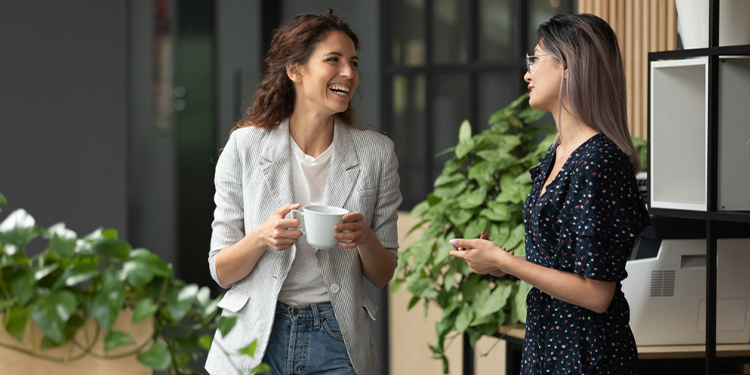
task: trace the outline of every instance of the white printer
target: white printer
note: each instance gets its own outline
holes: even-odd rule
[[[706,335],[706,246],[704,225],[702,239],[674,239],[679,236],[688,237],[701,236],[700,229],[681,228],[677,223],[678,236],[672,235],[667,238],[640,238],[626,266],[628,276],[622,283],[622,288],[630,307],[630,323],[637,345],[663,345],[704,344]],[[718,344],[741,343],[750,343],[750,238],[732,238],[717,240],[717,322],[716,339]],[[748,236],[750,232],[744,231],[743,235]]]

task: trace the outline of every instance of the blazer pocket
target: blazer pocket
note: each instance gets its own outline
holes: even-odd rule
[[[376,317],[377,309],[378,309],[375,305],[375,304],[371,302],[367,296],[366,294],[363,298],[362,303],[363,308],[366,310],[369,316],[373,321],[376,320],[375,315]]]
[[[377,193],[377,188],[373,188],[369,189],[363,189],[356,192],[356,195],[362,197],[374,195]]]
[[[230,289],[226,293],[222,299],[218,304],[220,308],[236,313],[246,305],[250,298],[250,296],[244,293],[238,291],[234,289]]]

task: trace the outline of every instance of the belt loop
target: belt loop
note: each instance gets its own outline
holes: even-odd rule
[[[317,329],[315,330],[320,329],[320,320],[318,311],[317,304],[311,304],[311,306],[314,316],[314,328]]]

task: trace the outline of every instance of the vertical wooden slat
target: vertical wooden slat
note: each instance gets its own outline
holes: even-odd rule
[[[633,2],[629,1],[625,1],[625,21],[626,25],[625,40],[625,44],[626,48],[625,57],[626,82],[627,98],[628,103],[627,108],[629,124],[633,124],[635,120],[633,108],[633,92],[634,88],[633,75],[634,44],[633,37],[634,21]]]
[[[667,50],[667,40],[668,36],[667,29],[667,23],[668,19],[667,6],[666,2],[659,2],[659,28],[658,32],[659,38],[659,43],[658,50],[663,51]]]
[[[667,44],[667,50],[676,50],[676,33],[677,29],[676,20],[676,5],[674,0],[668,0],[667,3],[668,23],[667,28]]]
[[[676,12],[674,0],[579,0],[579,13],[589,13],[597,15],[609,23],[617,35],[622,55],[626,78],[626,84],[628,107],[628,116],[631,135],[647,139],[647,112],[648,62],[647,53],[653,51],[674,50],[676,46]]]

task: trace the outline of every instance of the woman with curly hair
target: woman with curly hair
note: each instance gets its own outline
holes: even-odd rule
[[[359,84],[357,47],[358,38],[341,18],[329,12],[323,15],[302,15],[283,25],[275,33],[265,63],[266,69],[250,112],[234,129],[218,161],[215,179],[216,202],[209,262],[212,277],[222,288],[230,288],[219,305],[225,315],[237,315],[236,326],[226,337],[217,332],[206,365],[211,374],[224,374],[239,370],[245,373],[262,362],[269,364],[273,374],[305,373],[310,374],[368,374],[376,359],[376,351],[368,320],[375,317],[376,308],[364,293],[363,276],[377,287],[384,287],[392,277],[397,263],[397,208],[401,201],[397,162],[392,142],[381,134],[359,129],[350,102]],[[312,204],[341,207],[349,211],[335,228],[338,247],[325,250],[312,247],[298,228],[300,220],[288,217],[291,211]],[[254,339],[258,339],[254,357],[230,354],[248,345]]]

